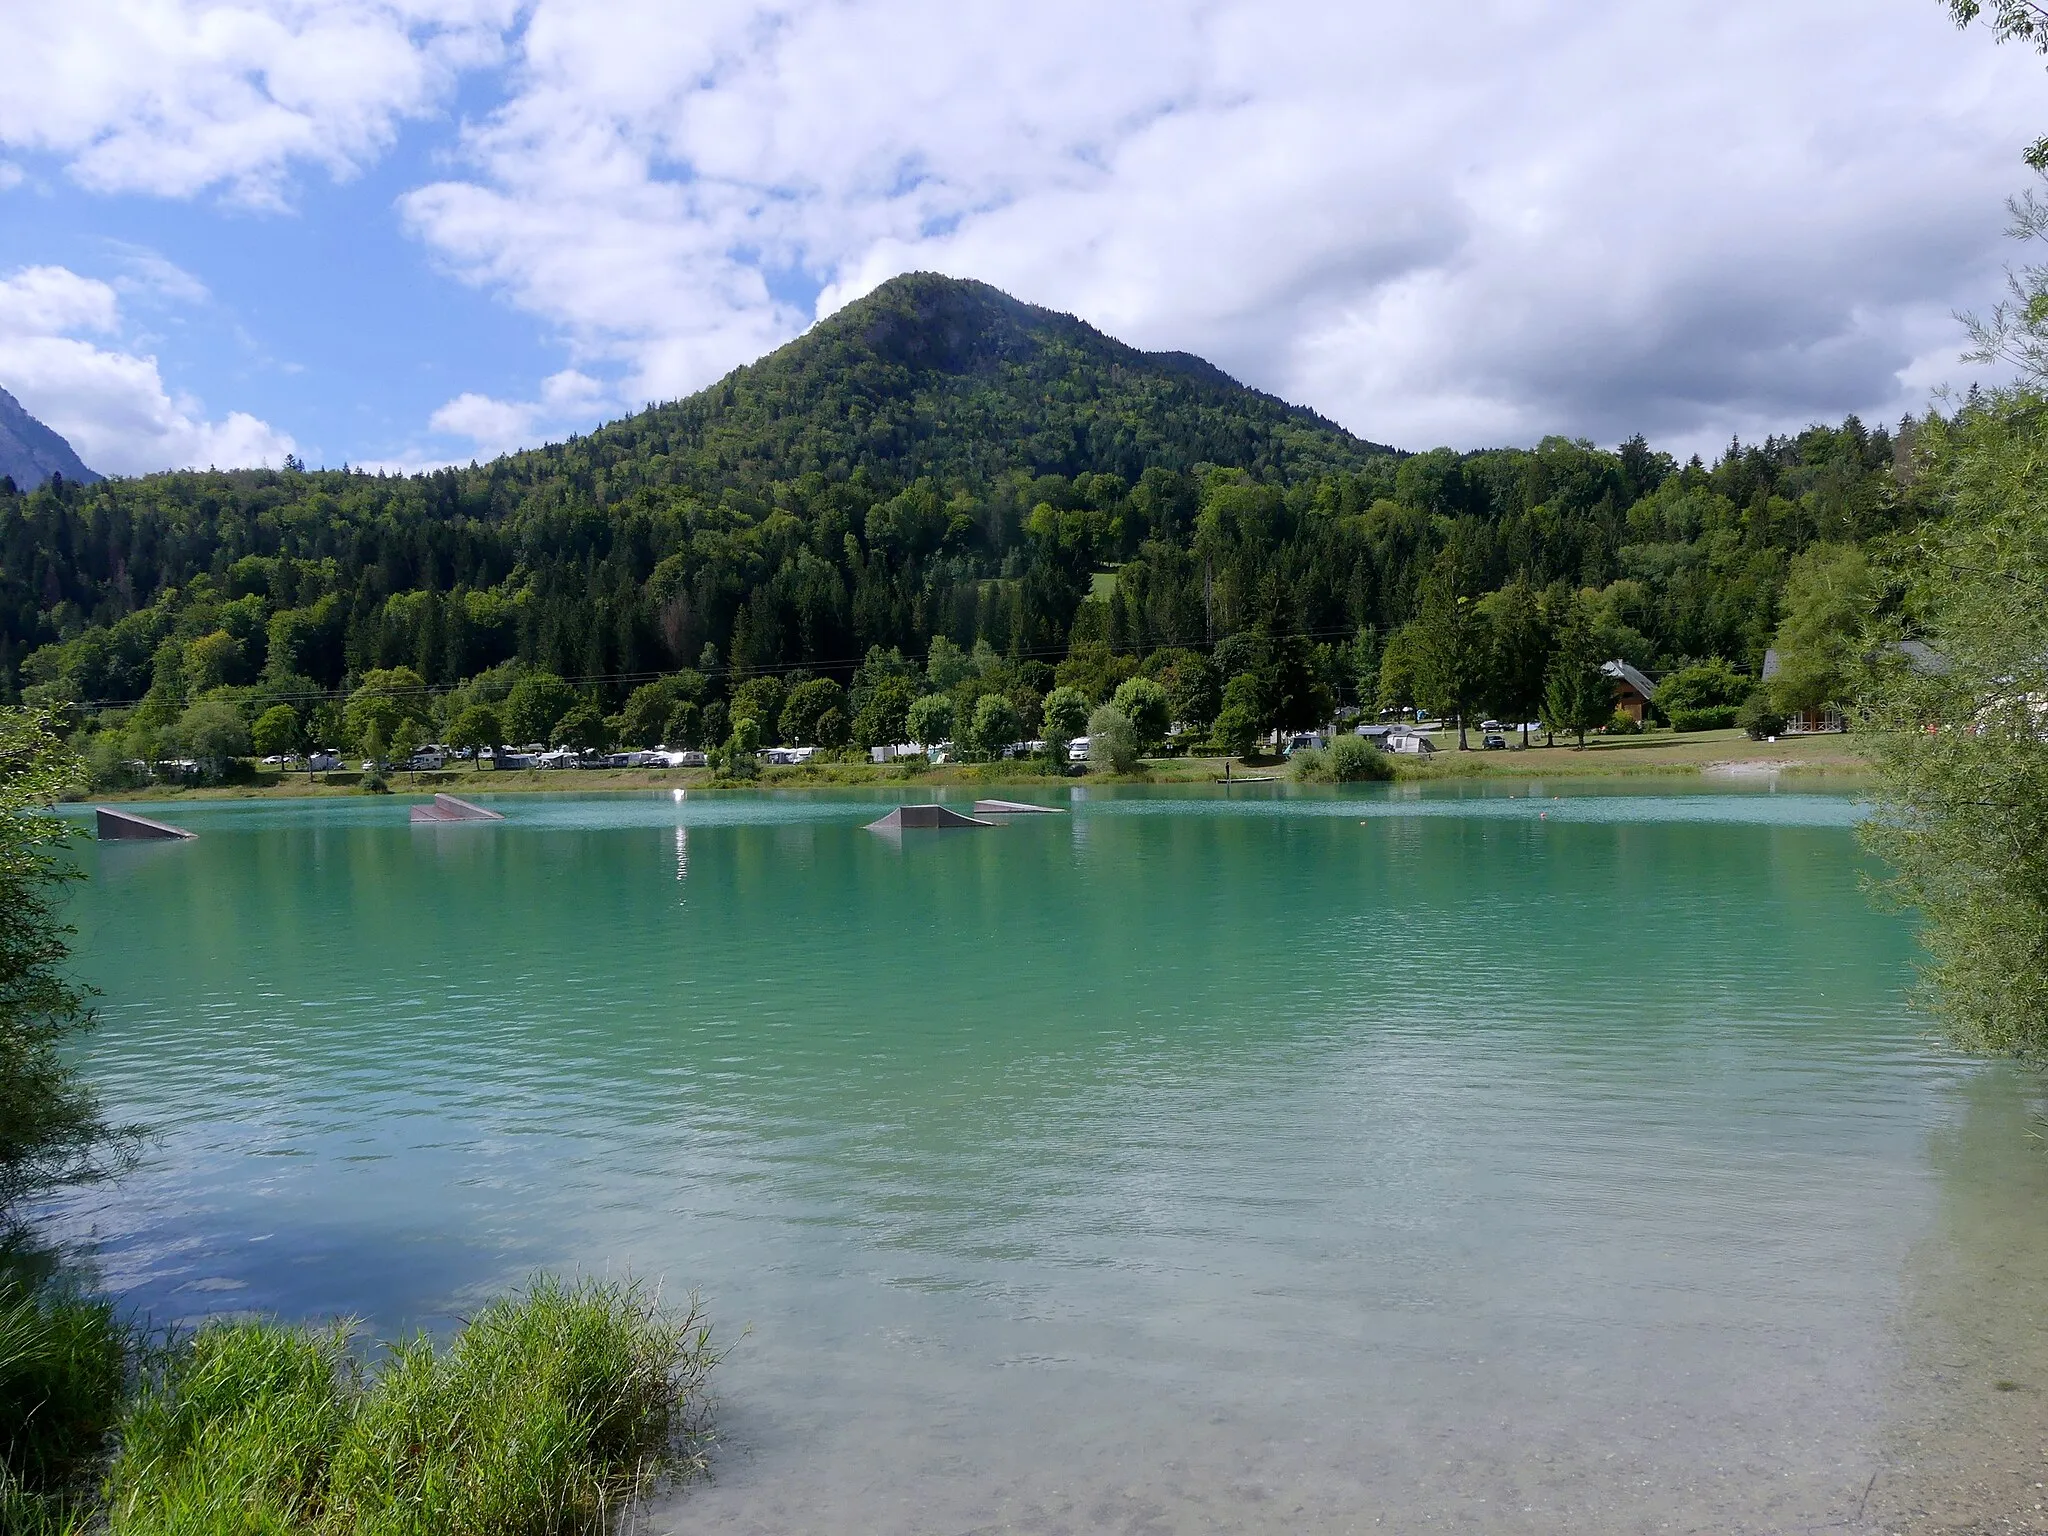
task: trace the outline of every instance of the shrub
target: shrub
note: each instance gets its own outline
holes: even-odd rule
[[[1725,729],[1736,724],[1740,707],[1731,704],[1691,708],[1672,705],[1667,711],[1667,715],[1674,730],[1680,732],[1690,732]]]
[[[1691,662],[1667,675],[1657,687],[1656,707],[1679,731],[1721,728],[1733,723],[1733,714],[1750,692],[1754,683],[1719,656]],[[1702,719],[1716,720],[1716,724],[1687,724],[1680,721]],[[1727,718],[1718,717],[1725,710]]]
[[[1760,686],[1736,712],[1735,721],[1753,741],[1782,734],[1787,724],[1786,718],[1775,707],[1768,692]]]
[[[1642,723],[1622,710],[1617,709],[1604,728],[1607,735],[1632,735],[1642,733],[1644,727]]]
[[[1391,780],[1395,775],[1394,766],[1386,754],[1354,735],[1336,737],[1327,750],[1305,750],[1294,753],[1289,760],[1289,775],[1298,782],[1313,783],[1347,783]]]
[[[1090,765],[1092,769],[1117,773],[1129,773],[1139,765],[1139,749],[1136,734],[1129,719],[1111,705],[1106,704],[1095,709],[1089,717],[1088,726]]]
[[[269,1322],[212,1323],[156,1360],[121,1424],[121,1450],[108,1479],[110,1530],[120,1536],[373,1532],[380,1536],[595,1536],[613,1529],[655,1480],[701,1467],[690,1438],[699,1427],[704,1381],[717,1358],[695,1305],[678,1319],[631,1282],[587,1281],[565,1285],[541,1277],[524,1294],[488,1304],[443,1351],[423,1337],[395,1347],[381,1370],[367,1380],[349,1352],[350,1326],[303,1330]]]
[[[1334,779],[1339,783],[1391,780],[1394,776],[1394,766],[1385,753],[1355,735],[1343,735],[1333,741],[1327,753],[1328,765]]]

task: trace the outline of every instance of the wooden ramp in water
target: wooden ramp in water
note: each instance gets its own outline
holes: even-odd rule
[[[899,832],[904,830],[965,827],[990,827],[995,823],[960,814],[942,804],[904,805],[868,825],[867,830],[882,832]]]
[[[431,823],[497,821],[505,819],[502,814],[450,795],[436,793],[431,804],[412,806],[409,819],[414,823]]]
[[[196,837],[196,833],[130,813],[96,806],[96,835],[99,840],[188,840]]]
[[[976,816],[1002,816],[1028,814],[1066,814],[1066,808],[996,799],[979,799],[974,804],[973,809]]]

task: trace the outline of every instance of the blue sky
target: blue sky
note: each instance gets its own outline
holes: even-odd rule
[[[1413,447],[1528,442],[1553,431],[1612,443],[1636,429],[1683,450],[1857,412],[1889,420],[1964,377],[1953,313],[1997,297],[2004,198],[2027,183],[2017,150],[2048,127],[2048,76],[2035,56],[1954,30],[1934,0],[1808,0],[1803,5],[1504,1],[1451,8],[1277,0],[951,6],[917,0],[697,0],[0,0],[0,25],[18,49],[0,111],[0,381],[103,470],[281,459],[419,467],[546,440],[708,383],[897,271],[948,270],[1075,313],[1141,346],[1190,350],[1374,438]]]
[[[424,427],[433,410],[465,389],[512,397],[567,365],[566,349],[546,325],[442,271],[400,228],[394,200],[419,180],[448,133],[440,124],[406,130],[395,152],[352,181],[307,177],[289,211],[251,210],[133,195],[96,198],[34,164],[37,186],[9,194],[11,219],[0,225],[0,270],[50,263],[139,292],[123,301],[136,325],[134,344],[157,353],[174,389],[252,412],[287,429],[308,462],[399,459],[434,438]],[[205,297],[164,291],[147,281],[150,256],[168,262],[203,286]]]

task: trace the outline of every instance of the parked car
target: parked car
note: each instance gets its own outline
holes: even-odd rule
[[[1482,750],[1504,750],[1508,746],[1504,734],[1497,730],[1483,732],[1482,738]]]
[[[1073,763],[1084,763],[1088,760],[1090,741],[1087,736],[1072,738],[1068,746],[1068,762]]]

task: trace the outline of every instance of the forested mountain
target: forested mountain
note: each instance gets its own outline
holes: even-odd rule
[[[490,673],[459,698],[502,693],[522,671],[570,679],[598,713],[616,711],[647,677],[689,667],[714,696],[752,675],[803,672],[849,684],[861,658],[900,652],[915,671],[939,639],[981,657],[974,675],[1017,696],[1026,719],[1072,647],[1083,653],[1067,670],[1097,693],[1152,654],[1221,652],[1222,676],[1256,662],[1272,722],[1346,696],[1440,694],[1446,666],[1480,690],[1482,634],[1556,635],[1570,610],[1587,646],[1655,672],[1711,656],[1752,674],[1777,628],[1791,562],[1811,546],[1846,549],[1912,514],[1898,440],[1851,420],[1681,466],[1637,439],[1612,452],[1556,438],[1530,450],[1400,455],[1236,382],[1193,357],[1144,353],[979,284],[920,274],[896,280],[711,388],[564,443],[475,466],[407,477],[299,469],[178,474],[0,492],[0,690],[41,703],[146,704],[134,720],[167,729],[191,703],[213,694],[250,716],[282,700],[303,714],[396,668],[438,690]],[[1281,653],[1296,655],[1297,686],[1274,681]]]
[[[34,487],[59,474],[74,482],[97,482],[101,477],[84,465],[65,438],[28,413],[8,391],[0,387],[0,474],[19,487]]]

